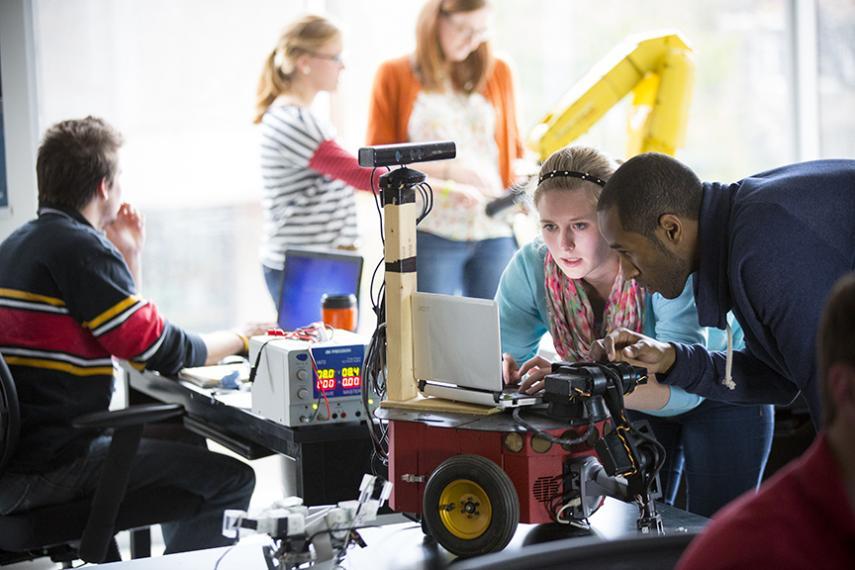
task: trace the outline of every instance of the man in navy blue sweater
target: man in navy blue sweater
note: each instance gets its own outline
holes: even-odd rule
[[[122,203],[120,156],[122,137],[113,127],[97,117],[59,122],[46,132],[38,151],[37,170],[39,205],[38,218],[23,225],[0,244],[0,352],[11,370],[20,408],[20,439],[0,478],[0,516],[78,500],[95,492],[111,440],[111,434],[74,429],[73,422],[78,416],[108,409],[113,391],[113,357],[129,361],[132,366],[174,375],[181,367],[209,364],[245,348],[245,333],[255,334],[255,327],[247,326],[245,332],[220,331],[199,336],[169,323],[153,304],[139,294],[144,228],[143,219],[131,205]],[[196,495],[204,502],[193,517],[162,525],[167,553],[221,546],[231,542],[220,534],[224,509],[246,509],[255,486],[254,472],[249,465],[199,446],[144,437],[132,464],[128,485],[129,492],[146,487],[177,488]]]
[[[702,183],[688,167],[665,155],[650,153],[634,157],[619,168],[607,183],[598,202],[599,227],[612,248],[620,252],[623,274],[670,299],[678,296],[692,273],[700,325],[726,329],[726,314],[731,309],[745,332],[746,349],[712,354],[700,345],[666,344],[627,330],[616,331],[601,342],[596,355],[645,367],[660,375],[658,380],[718,401],[789,404],[801,390],[807,402],[815,425],[821,420],[814,341],[823,305],[835,281],[855,267],[855,160],[828,160],[789,165],[755,175],[732,184]]]

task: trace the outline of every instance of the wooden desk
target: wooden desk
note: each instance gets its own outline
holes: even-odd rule
[[[361,422],[341,423],[318,426],[288,427],[251,413],[249,393],[218,395],[213,390],[203,389],[187,382],[146,371],[140,372],[123,363],[129,391],[135,391],[161,402],[181,404],[187,412],[183,419],[185,426],[191,431],[216,442],[248,459],[254,459],[278,453],[296,460],[297,492],[307,505],[325,505],[351,499],[364,474],[370,472],[371,444],[366,426]]]

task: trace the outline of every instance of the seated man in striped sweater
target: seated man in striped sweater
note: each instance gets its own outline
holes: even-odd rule
[[[135,366],[174,375],[181,367],[211,364],[246,347],[246,332],[222,331],[206,335],[191,334],[165,321],[154,305],[137,294],[144,232],[141,218],[133,208],[121,201],[119,155],[121,135],[101,119],[91,117],[61,122],[47,130],[38,152],[37,169],[39,206],[38,218],[23,225],[0,244],[0,351],[12,371],[21,407],[21,436],[14,456],[0,479],[0,515],[66,502],[94,492],[110,441],[108,434],[86,432],[72,428],[71,421],[81,415],[107,409],[113,389],[113,357],[125,359]],[[228,544],[220,532],[223,509],[246,509],[254,487],[254,471],[246,464],[200,447],[144,438],[131,470],[128,490],[154,485],[171,485],[202,496],[205,505],[194,519],[162,525],[167,553]]]

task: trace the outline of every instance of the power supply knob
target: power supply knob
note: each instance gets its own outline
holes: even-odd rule
[[[298,380],[303,381],[307,380],[308,376],[307,370],[303,369],[298,369],[296,372],[296,376]]]
[[[306,399],[308,396],[308,390],[304,388],[302,388],[298,390],[297,394],[298,398],[302,399]]]
[[[304,415],[299,417],[299,419],[301,423],[308,423],[310,422],[310,418],[307,416]]]

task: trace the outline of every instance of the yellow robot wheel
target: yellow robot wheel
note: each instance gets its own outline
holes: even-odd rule
[[[423,529],[437,540],[439,544],[457,556],[468,557],[501,550],[509,543],[518,525],[519,519],[519,502],[515,488],[505,472],[489,459],[475,455],[459,455],[446,460],[433,472],[427,482],[423,497]]]

